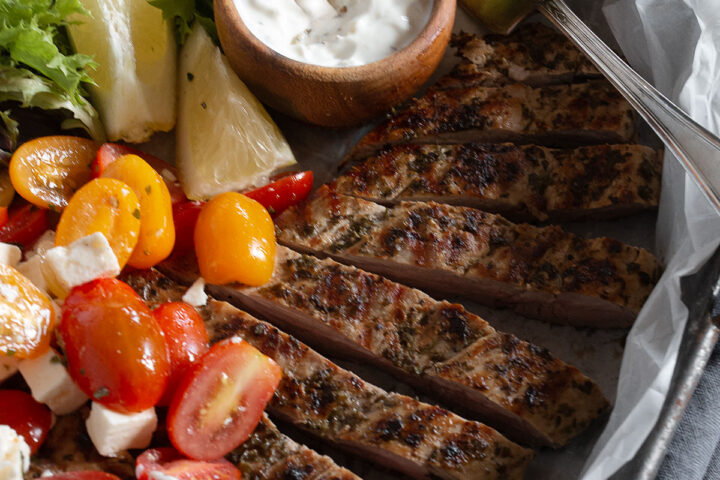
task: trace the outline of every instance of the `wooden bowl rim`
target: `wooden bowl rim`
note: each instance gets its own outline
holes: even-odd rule
[[[249,44],[251,49],[255,50],[254,54],[266,61],[272,67],[292,74],[306,77],[325,82],[342,82],[355,81],[374,78],[388,75],[391,68],[396,68],[398,63],[408,63],[422,54],[426,49],[440,38],[442,32],[453,19],[456,7],[456,0],[433,0],[433,6],[427,23],[418,36],[408,45],[384,58],[364,65],[345,67],[330,67],[301,62],[285,56],[271,48],[255,36],[243,22],[240,14],[234,4],[234,0],[214,0],[216,5],[216,16],[224,15],[231,34],[239,36]]]

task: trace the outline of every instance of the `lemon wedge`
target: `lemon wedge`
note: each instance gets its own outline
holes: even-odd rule
[[[97,84],[90,88],[94,106],[98,109],[110,140],[121,140],[138,143],[148,140],[154,131],[170,131],[175,123],[177,48],[170,25],[163,20],[161,10],[148,4],[146,0],[81,0],[82,5],[91,13],[93,19],[79,18],[80,22],[69,25],[70,38],[77,52],[93,56],[98,65],[97,70],[89,74]]]
[[[185,193],[192,200],[203,200],[228,191],[245,189],[266,183],[269,176],[275,170],[295,163],[294,157],[284,137],[265,109],[232,70],[226,58],[214,44],[203,28],[197,22],[181,51],[178,72],[179,100],[176,134],[176,161]]]

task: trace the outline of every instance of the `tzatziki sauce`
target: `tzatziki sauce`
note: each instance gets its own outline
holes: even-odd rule
[[[410,44],[420,33],[428,22],[434,0],[233,0],[242,20],[251,33],[270,48],[285,56],[300,62],[330,67],[347,67],[363,65],[382,59]]]

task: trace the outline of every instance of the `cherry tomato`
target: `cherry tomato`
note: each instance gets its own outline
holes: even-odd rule
[[[165,475],[176,480],[241,480],[241,472],[231,463],[223,458],[211,461],[201,461],[188,459],[172,448],[159,448],[144,451],[137,459],[135,473],[138,480],[152,480],[158,478],[166,478]],[[164,475],[152,475],[156,472]]]
[[[23,436],[32,453],[35,453],[45,440],[52,423],[52,414],[46,406],[38,402],[29,394],[19,390],[0,390],[0,425],[7,425],[14,429],[18,434]]]
[[[216,343],[188,370],[178,386],[168,412],[167,425],[170,442],[184,455],[197,460],[211,460],[223,456],[245,441],[258,424],[265,406],[272,396],[282,377],[282,371],[275,362],[241,339],[236,337]]]
[[[12,267],[0,263],[0,313],[0,352],[20,358],[28,358],[37,356],[45,352],[49,347],[52,328],[55,322],[55,316],[51,300],[29,280]]]
[[[8,208],[6,207],[0,207],[0,228],[2,228],[8,221]]]
[[[275,262],[276,242],[273,223],[266,209],[256,201],[238,193],[230,192],[217,195],[204,206],[198,217],[194,234],[195,249],[201,274],[207,282],[215,284],[226,284],[233,281],[255,286],[264,284],[271,278]]]
[[[160,173],[167,186],[173,203],[187,200],[181,185],[178,179],[178,174],[177,170],[174,166],[155,156],[131,147],[124,145],[112,143],[105,143],[99,149],[92,165],[92,172],[93,178],[99,178],[107,166],[122,156],[132,154],[142,158],[151,165],[153,169]]]
[[[25,204],[7,212],[8,217],[6,222],[0,229],[0,241],[7,243],[18,244],[24,248],[32,245],[48,228],[48,221],[47,210],[41,209],[33,205]]]
[[[204,204],[203,202],[197,202],[189,201],[180,202],[173,204],[173,218],[176,236],[174,249],[172,255],[175,256],[183,256],[192,252],[194,253],[194,231],[198,216]]]
[[[79,239],[96,232],[100,232],[104,234],[117,258],[119,264],[121,268],[126,264],[138,242],[139,233],[141,225],[140,219],[141,215],[139,201],[131,187],[119,180],[103,178],[93,180],[77,191],[61,215],[56,234],[56,245],[66,246]]]
[[[208,335],[204,322],[193,306],[183,302],[170,302],[161,305],[152,312],[164,334],[168,350],[170,365],[170,374],[165,392],[159,403],[161,405],[169,405],[178,383],[187,369],[203,354],[208,350]]]
[[[62,317],[59,329],[65,344],[69,373],[83,392],[108,408],[125,413],[142,411],[155,405],[165,390],[170,368],[164,335],[148,307],[130,286],[116,279],[99,279],[73,288],[62,306]]]
[[[165,183],[158,173],[146,162],[141,158],[135,155],[125,155],[106,166],[102,174],[103,178],[111,178],[124,182],[133,190],[140,202],[140,229],[137,243],[128,261],[129,266],[141,269],[152,267],[169,256],[175,243],[175,232],[172,213],[172,205],[169,193]]]
[[[91,140],[79,137],[65,136],[49,136],[33,139],[23,144],[14,152],[9,165],[10,178],[15,191],[28,201],[39,207],[61,209],[65,207],[76,190],[91,179],[91,164],[99,146]]]
[[[0,206],[7,207],[11,204],[15,194],[15,191],[10,178],[9,172],[7,169],[3,169],[0,173]]]
[[[249,192],[245,193],[245,195],[257,201],[265,207],[273,216],[278,215],[287,208],[296,204],[304,200],[309,194],[312,188],[313,182],[313,171],[306,171],[288,175],[277,180],[265,186]]]
[[[120,480],[119,477],[112,474],[99,471],[73,471],[47,476],[42,476],[43,480]]]

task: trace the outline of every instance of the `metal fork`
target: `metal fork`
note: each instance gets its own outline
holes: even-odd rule
[[[693,120],[634,71],[621,59],[577,17],[563,0],[541,0],[537,9],[579,47],[640,114],[677,158],[720,215],[720,139]]]

